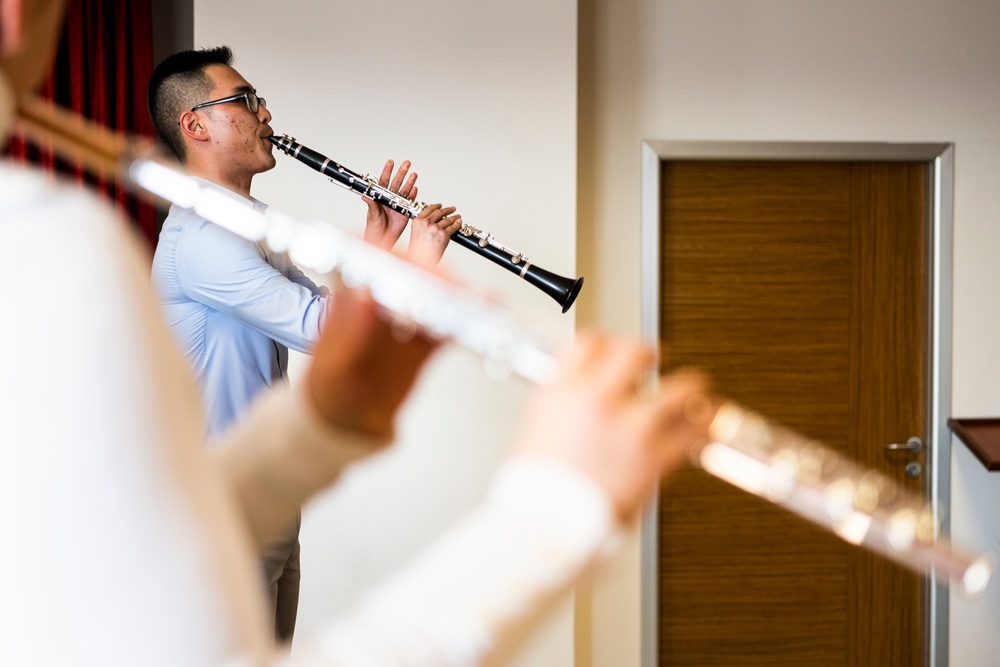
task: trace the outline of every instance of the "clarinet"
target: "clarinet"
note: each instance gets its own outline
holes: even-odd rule
[[[497,242],[491,234],[464,223],[461,228],[451,236],[451,240],[516,274],[557,301],[565,314],[573,304],[584,282],[582,277],[574,279],[557,275],[531,263],[525,255]],[[426,204],[409,200],[381,185],[368,174],[360,174],[301,144],[288,135],[272,136],[269,140],[284,153],[298,160],[328,177],[330,181],[346,189],[373,200],[411,218],[418,216]]]

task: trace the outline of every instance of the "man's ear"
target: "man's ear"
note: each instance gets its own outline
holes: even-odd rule
[[[195,141],[206,141],[210,138],[207,126],[201,120],[198,114],[192,111],[185,111],[180,118],[180,129],[183,135]]]

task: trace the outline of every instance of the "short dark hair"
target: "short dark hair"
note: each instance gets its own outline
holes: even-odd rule
[[[181,113],[202,102],[212,89],[212,82],[204,71],[207,66],[217,64],[231,66],[233,58],[232,50],[227,45],[213,48],[178,52],[164,59],[153,71],[147,88],[147,107],[156,132],[161,141],[183,162],[185,157],[184,145],[178,121]]]

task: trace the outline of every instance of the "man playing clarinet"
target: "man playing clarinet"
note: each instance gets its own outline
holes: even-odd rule
[[[245,413],[251,402],[268,386],[287,381],[288,349],[308,353],[319,336],[331,297],[326,288],[317,286],[283,254],[275,254],[204,219],[193,210],[172,206],[161,230],[152,268],[152,279],[168,324],[198,378],[207,417],[207,435],[214,439]],[[267,102],[233,66],[229,47],[179,52],[165,59],[155,70],[149,83],[147,103],[159,139],[175,154],[187,171],[247,206],[262,210],[266,206],[251,196],[252,177],[275,167]],[[275,618],[276,638],[288,642],[292,637],[297,612],[299,583],[298,526],[264,554],[264,575]],[[453,207],[434,204],[412,221],[408,256],[422,263],[436,263],[462,220]],[[383,248],[393,247],[410,219],[369,199],[364,239]],[[416,197],[416,176],[405,161],[394,174],[392,160],[387,162],[378,182],[405,197]]]

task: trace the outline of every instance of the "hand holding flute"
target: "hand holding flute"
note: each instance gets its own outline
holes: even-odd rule
[[[661,377],[656,392],[646,391],[636,380],[655,363],[655,352],[647,346],[586,331],[559,353],[558,366],[551,380],[542,384],[527,404],[515,442],[515,453],[556,460],[575,468],[601,487],[610,500],[619,521],[625,524],[639,513],[660,480],[685,464],[692,449],[708,441],[711,411],[692,410],[693,406],[707,405],[708,378],[694,370],[682,369]]]

